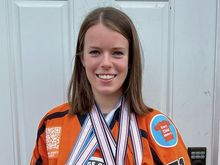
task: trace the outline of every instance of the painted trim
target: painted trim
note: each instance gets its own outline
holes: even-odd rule
[[[214,83],[214,87],[213,91],[214,95],[213,104],[213,117],[212,136],[212,147],[211,152],[212,158],[212,164],[218,164],[219,161],[220,163],[220,156],[219,152],[220,148],[220,125],[220,110],[219,112],[220,106],[220,28],[220,0],[217,0],[216,3],[217,3],[216,12],[216,45],[215,60]]]
[[[135,0],[138,1],[144,1],[157,2],[168,2],[170,0]],[[135,1],[133,0],[114,0],[117,1]]]
[[[168,77],[168,87],[167,85],[168,90],[167,99],[167,103],[166,112],[169,117],[173,119],[173,93],[174,75],[174,50],[175,44],[174,46],[175,40],[175,5],[175,0],[170,0],[169,3],[169,38],[169,53],[168,51],[169,56],[169,60]]]
[[[1,95],[0,97],[3,97],[0,102],[3,111],[2,112],[4,120],[7,120],[7,123],[3,123],[5,122],[1,120],[0,123],[4,126],[0,128],[2,129],[3,128],[2,132],[5,132],[3,138],[3,140],[0,145],[1,145],[1,150],[0,152],[3,152],[5,146],[7,146],[7,152],[4,152],[0,160],[2,164],[8,164],[9,162],[15,164],[17,159],[15,151],[16,151],[16,148],[14,142],[14,133],[13,112],[13,108],[12,91],[11,87],[12,81],[11,66],[12,62],[10,56],[11,58],[10,39],[10,33],[9,29],[10,25],[9,20],[9,4],[7,0],[3,0],[1,1],[0,2],[0,18],[1,16],[0,21],[1,19],[0,26],[1,30],[0,35],[1,35],[0,48],[1,57],[0,58],[1,62],[0,66],[1,74],[1,79],[3,79],[3,81],[0,80],[1,84],[1,88],[3,89],[3,93],[1,90]],[[6,136],[11,136],[6,139],[5,140]],[[10,160],[6,160],[9,158],[10,156]],[[4,144],[6,143],[7,145]]]

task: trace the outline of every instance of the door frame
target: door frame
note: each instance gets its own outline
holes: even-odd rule
[[[213,117],[213,126],[212,135],[213,139],[212,146],[212,164],[218,164],[218,162],[220,162],[220,139],[220,98],[220,29],[219,31],[220,25],[220,0],[217,0],[216,15],[216,49],[215,62],[214,81],[214,92],[213,90],[214,98],[214,102],[213,106],[214,110]]]

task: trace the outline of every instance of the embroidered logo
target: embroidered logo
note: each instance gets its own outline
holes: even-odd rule
[[[60,139],[61,131],[61,127],[49,127],[51,128],[46,128],[46,141],[47,147],[48,157],[50,158],[54,158],[58,156],[59,150]]]
[[[169,127],[170,125],[170,123],[168,121],[164,120],[160,122],[154,127],[156,131],[161,131],[162,134],[165,140],[165,141],[169,141],[173,139],[174,139],[174,137]]]
[[[159,114],[155,116],[154,116],[152,120],[151,121],[150,126],[150,130],[153,138],[158,145],[162,147],[167,147],[167,148],[175,146],[177,144],[178,140],[177,132],[175,127],[171,121],[164,115],[163,114]]]

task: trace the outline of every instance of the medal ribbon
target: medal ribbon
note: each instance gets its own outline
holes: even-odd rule
[[[131,114],[130,127],[130,133],[132,141],[133,150],[134,152],[135,164],[137,165],[141,165],[142,161],[142,156],[143,151],[141,138],[139,130],[137,123],[136,117],[134,113]]]
[[[98,106],[94,106],[90,113],[88,114],[81,131],[76,142],[68,159],[65,165],[86,164],[95,151],[98,146],[100,147],[103,157],[105,164],[114,165],[120,165],[124,164],[125,160],[129,134],[130,133],[134,154],[135,164],[139,165],[142,161],[142,154],[143,152],[141,139],[140,134],[135,115],[134,113],[129,114],[125,101],[124,102],[122,98],[120,118],[120,126],[118,134],[117,146],[115,140],[108,125],[101,112],[98,108]]]

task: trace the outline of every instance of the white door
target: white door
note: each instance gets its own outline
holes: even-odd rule
[[[186,144],[192,146],[202,145],[211,148],[211,127],[210,116],[204,120],[208,121],[206,128],[200,128],[191,134],[198,136],[196,137],[191,137],[188,130],[193,130],[194,126],[193,121],[186,123],[186,117],[197,112],[196,110],[192,112],[182,111],[184,106],[180,107],[182,97],[188,97],[189,93],[183,93],[181,96],[178,92],[179,87],[173,85],[177,82],[182,83],[185,88],[184,82],[179,82],[180,78],[178,73],[181,69],[188,68],[188,63],[180,66],[177,64],[181,59],[175,51],[176,48],[173,40],[177,39],[175,25],[181,30],[174,22],[180,18],[175,18],[175,7],[181,8],[181,4],[176,3],[176,6],[173,0],[157,0],[153,1],[143,0],[139,1],[131,0],[60,0],[51,0],[47,1],[41,0],[30,1],[18,0],[4,0],[5,6],[8,15],[7,34],[8,42],[9,66],[4,64],[10,77],[5,76],[4,86],[4,90],[10,91],[5,107],[11,109],[7,114],[6,120],[10,126],[8,136],[13,134],[13,138],[9,139],[10,144],[10,148],[9,152],[15,152],[14,160],[10,160],[16,164],[28,164],[36,138],[37,126],[40,120],[47,111],[53,107],[66,101],[66,92],[71,72],[75,44],[80,24],[87,12],[98,6],[115,6],[128,14],[132,19],[137,28],[144,52],[144,69],[143,94],[146,104],[158,109],[172,117],[179,122],[177,126],[186,140]],[[197,138],[201,134],[207,136],[202,136],[198,143]],[[208,162],[211,161],[210,151],[208,157]],[[0,58],[8,62],[6,56]],[[197,103],[189,102],[187,103],[193,106]],[[182,9],[187,9],[183,5]],[[207,99],[207,104],[211,101]],[[1,94],[1,98],[5,97]],[[209,130],[209,135],[206,130]],[[206,92],[206,95],[210,94]]]
[[[8,133],[9,139],[1,135],[5,139],[11,143],[5,144],[1,148],[1,153],[5,153],[6,149],[9,150],[7,156],[9,157],[0,157],[2,164],[15,164],[22,165],[29,164],[37,133],[37,127],[40,120],[47,111],[53,107],[64,102],[66,99],[65,95],[71,69],[71,47],[73,44],[72,40],[73,36],[72,23],[70,11],[72,5],[71,2],[65,1],[35,1],[5,0],[4,8],[1,12],[5,11],[5,34],[9,44],[5,43],[8,47],[7,52],[3,57],[1,56],[1,61],[6,67],[5,81],[2,87],[4,91],[11,92],[3,95],[2,90],[0,96],[6,100],[4,109],[7,113],[3,121],[1,119],[1,131],[2,129],[2,122],[10,126],[5,132]],[[16,154],[10,154],[9,151]],[[1,49],[1,54],[4,53]],[[7,97],[12,97],[7,100]],[[9,161],[13,162],[15,163],[9,163]],[[7,80],[9,76],[10,80]],[[3,143],[5,142],[1,139]]]

